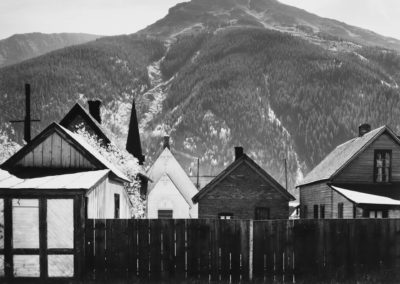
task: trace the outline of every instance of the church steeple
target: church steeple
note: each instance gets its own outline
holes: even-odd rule
[[[143,165],[144,160],[145,162],[145,157],[142,153],[142,151],[140,137],[136,112],[135,102],[133,99],[129,128],[126,147],[126,150],[131,154],[138,159],[140,165]]]

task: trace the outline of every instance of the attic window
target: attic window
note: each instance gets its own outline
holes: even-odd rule
[[[390,182],[391,178],[391,163],[392,151],[390,150],[375,150],[374,155],[374,181],[378,183],[386,183]]]

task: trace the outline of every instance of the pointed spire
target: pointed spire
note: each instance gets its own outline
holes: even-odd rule
[[[138,159],[140,165],[142,165],[145,159],[145,157],[142,153],[142,151],[140,137],[136,112],[135,102],[133,99],[131,114],[130,122],[129,126],[127,142],[126,146],[126,150],[131,154]]]

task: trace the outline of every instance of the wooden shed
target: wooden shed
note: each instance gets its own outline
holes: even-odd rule
[[[3,232],[4,238],[0,238],[0,277],[24,279],[31,278],[39,278],[43,281],[55,278],[79,278],[82,274],[84,228],[86,218],[130,218],[132,206],[124,184],[131,181],[121,171],[109,162],[93,148],[81,137],[56,123],[53,123],[43,131],[2,165],[0,175],[0,208],[4,213],[0,218],[0,227],[4,228]]]

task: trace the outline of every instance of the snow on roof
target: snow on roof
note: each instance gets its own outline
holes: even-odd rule
[[[90,171],[67,174],[56,175],[33,178],[26,179],[22,179],[10,174],[6,171],[0,170],[0,188],[7,189],[91,189],[100,180],[108,174],[111,171],[107,169],[106,170]]]
[[[148,192],[150,193],[160,178],[166,173],[178,189],[188,203],[191,207],[193,206],[192,197],[198,192],[196,188],[186,173],[175,158],[169,149],[165,148],[158,158],[151,167],[148,172],[148,176],[153,182],[149,182],[149,188]]]
[[[329,179],[339,171],[350,160],[358,154],[364,147],[374,140],[374,138],[378,137],[384,130],[389,129],[385,126],[382,126],[371,131],[363,135],[364,136],[354,138],[338,146],[331,152],[297,185],[299,186],[323,180]]]
[[[98,160],[106,167],[112,171],[115,175],[124,180],[130,182],[130,179],[124,174],[114,165],[110,162],[89,144],[84,138],[77,134],[72,132],[64,127],[58,124],[58,126],[62,128],[62,130],[66,132],[72,138],[83,147]]]
[[[393,199],[388,197],[372,194],[364,193],[356,191],[346,189],[335,186],[331,186],[334,190],[338,192],[347,198],[355,203],[360,204],[366,204],[387,205],[399,205],[400,207],[400,200]]]

